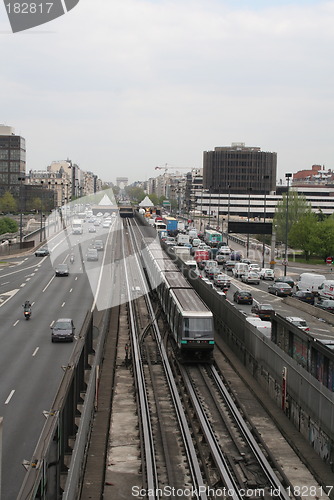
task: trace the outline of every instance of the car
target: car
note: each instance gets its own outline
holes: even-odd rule
[[[226,271],[230,271],[232,272],[235,266],[236,262],[233,260],[228,260],[223,263],[223,269]]]
[[[257,303],[252,306],[251,311],[251,312],[255,314],[262,320],[271,320],[275,313],[274,309],[271,304],[263,304]]]
[[[314,306],[331,313],[334,313],[334,300],[328,299],[324,299],[313,305],[316,305]]]
[[[226,260],[226,256],[224,254],[218,253],[215,258],[215,259],[218,263],[219,264],[223,264]]]
[[[51,327],[51,341],[54,342],[58,341],[69,342],[73,342],[75,329],[73,321],[71,318],[58,318]]]
[[[50,253],[48,248],[46,247],[42,247],[38,249],[35,252],[35,256],[40,257],[48,256]]]
[[[87,252],[87,261],[98,261],[98,253],[96,248],[89,248]]]
[[[240,261],[242,258],[242,253],[239,251],[232,251],[230,255],[230,259],[236,261]]]
[[[88,229],[88,232],[91,233],[96,233],[96,227],[94,225],[90,225]]]
[[[63,263],[62,264],[58,264],[55,269],[55,275],[58,276],[69,276],[69,268],[67,264]]]
[[[249,263],[249,271],[254,271],[258,273],[262,270],[261,269],[259,265],[255,263],[251,263],[250,265]]]
[[[304,331],[309,331],[309,327],[306,321],[303,319],[299,317],[286,317],[285,319],[291,323]]]
[[[274,270],[269,268],[262,268],[260,271],[260,279],[264,280],[268,279],[269,280],[274,280]]]
[[[205,271],[206,275],[207,278],[212,279],[214,280],[215,276],[219,274],[221,272],[219,268],[212,267]]]
[[[282,282],[274,282],[274,283],[268,286],[268,292],[276,295],[277,296],[291,296],[293,292],[291,287],[289,284]]]
[[[231,278],[227,275],[223,273],[220,273],[215,275],[213,280],[215,285],[216,286],[220,288],[226,288],[230,287],[231,283]]]
[[[252,305],[253,303],[253,297],[251,293],[247,291],[239,290],[238,290],[234,293],[233,298],[234,302],[236,302],[239,304],[248,304]]]
[[[294,293],[293,293],[292,297],[304,302],[314,305],[315,299],[314,295],[311,291],[307,291],[299,290]]]
[[[94,243],[94,248],[98,251],[103,251],[104,247],[103,241],[101,240],[95,240]]]
[[[285,283],[289,285],[292,289],[294,287],[295,283],[294,279],[290,276],[282,276],[275,278],[275,282]]]
[[[247,272],[241,276],[241,281],[248,283],[259,284],[260,282],[260,277],[258,273],[254,271],[250,270],[251,271]]]

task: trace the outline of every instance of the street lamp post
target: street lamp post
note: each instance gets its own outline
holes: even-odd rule
[[[292,177],[292,173],[287,173],[286,172],[285,177],[287,180],[287,193],[286,212],[286,216],[285,237],[285,247],[284,264],[283,262],[284,268],[284,276],[286,276],[286,273],[288,261],[288,225],[289,227],[288,221],[289,223],[288,216],[289,196],[289,188],[290,178]]]
[[[229,183],[228,188],[228,203],[227,220],[227,227],[226,236],[227,246],[229,241],[228,236],[228,230],[230,215],[230,190],[231,186]]]
[[[23,209],[22,190],[22,181],[26,180],[25,179],[25,177],[18,177],[18,179],[20,182],[19,194],[20,212],[20,248],[22,247],[23,237]]]
[[[249,187],[249,192],[248,209],[248,224],[247,241],[247,251],[246,256],[248,259],[249,255],[249,245],[250,235],[249,231],[250,215],[250,197],[252,189],[252,187]]]
[[[267,185],[266,181],[269,179],[269,175],[264,175],[263,180],[264,178],[264,218],[263,216],[264,223],[265,225],[266,219],[266,191]],[[262,268],[266,267],[265,266],[265,234],[263,234],[263,240],[262,259]]]

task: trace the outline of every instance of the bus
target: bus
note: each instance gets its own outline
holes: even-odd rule
[[[212,246],[216,246],[220,243],[222,242],[222,233],[219,232],[214,230],[210,230],[206,229],[204,233],[204,240],[207,245]]]

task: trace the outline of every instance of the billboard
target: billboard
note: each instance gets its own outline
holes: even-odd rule
[[[249,234],[272,234],[272,222],[243,222],[229,221],[228,226],[228,233]]]

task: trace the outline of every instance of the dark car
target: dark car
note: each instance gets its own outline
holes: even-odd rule
[[[228,260],[223,263],[223,269],[226,271],[232,271],[235,266],[235,263],[237,263],[233,260]]]
[[[277,296],[291,296],[293,292],[291,287],[289,284],[282,282],[274,282],[274,283],[268,286],[268,292],[276,295]]]
[[[271,320],[275,313],[274,308],[269,304],[257,304],[259,303],[252,305],[251,312],[255,314],[262,320]]]
[[[61,341],[68,342],[73,342],[74,338],[74,334],[75,328],[72,319],[68,318],[59,318],[53,325],[51,328],[52,331],[51,336],[51,342]]]
[[[46,247],[42,247],[38,249],[35,252],[35,256],[40,257],[48,256],[50,253],[48,248]]]
[[[67,264],[58,264],[55,269],[55,275],[58,276],[69,276],[69,269]]]
[[[94,243],[94,248],[98,250],[98,251],[102,251],[104,249],[104,245],[102,240],[95,240]],[[173,244],[175,245],[175,241]]]
[[[239,304],[248,304],[252,305],[253,303],[253,297],[251,293],[247,291],[239,291],[239,290],[234,293],[233,298],[234,302],[236,302]]]
[[[294,287],[295,283],[294,279],[290,276],[283,276],[275,278],[274,282],[286,283],[292,288]]]
[[[242,257],[242,253],[239,251],[232,251],[230,255],[230,259],[236,261],[240,261]]]
[[[304,302],[314,305],[315,300],[314,295],[313,293],[309,291],[304,291],[300,290],[296,292],[292,294],[292,296],[297,299]]]
[[[324,299],[319,302],[313,305],[315,305],[315,306],[331,313],[334,313],[334,300],[328,299]]]
[[[98,252],[96,248],[89,248],[87,251],[87,261],[98,261]]]

